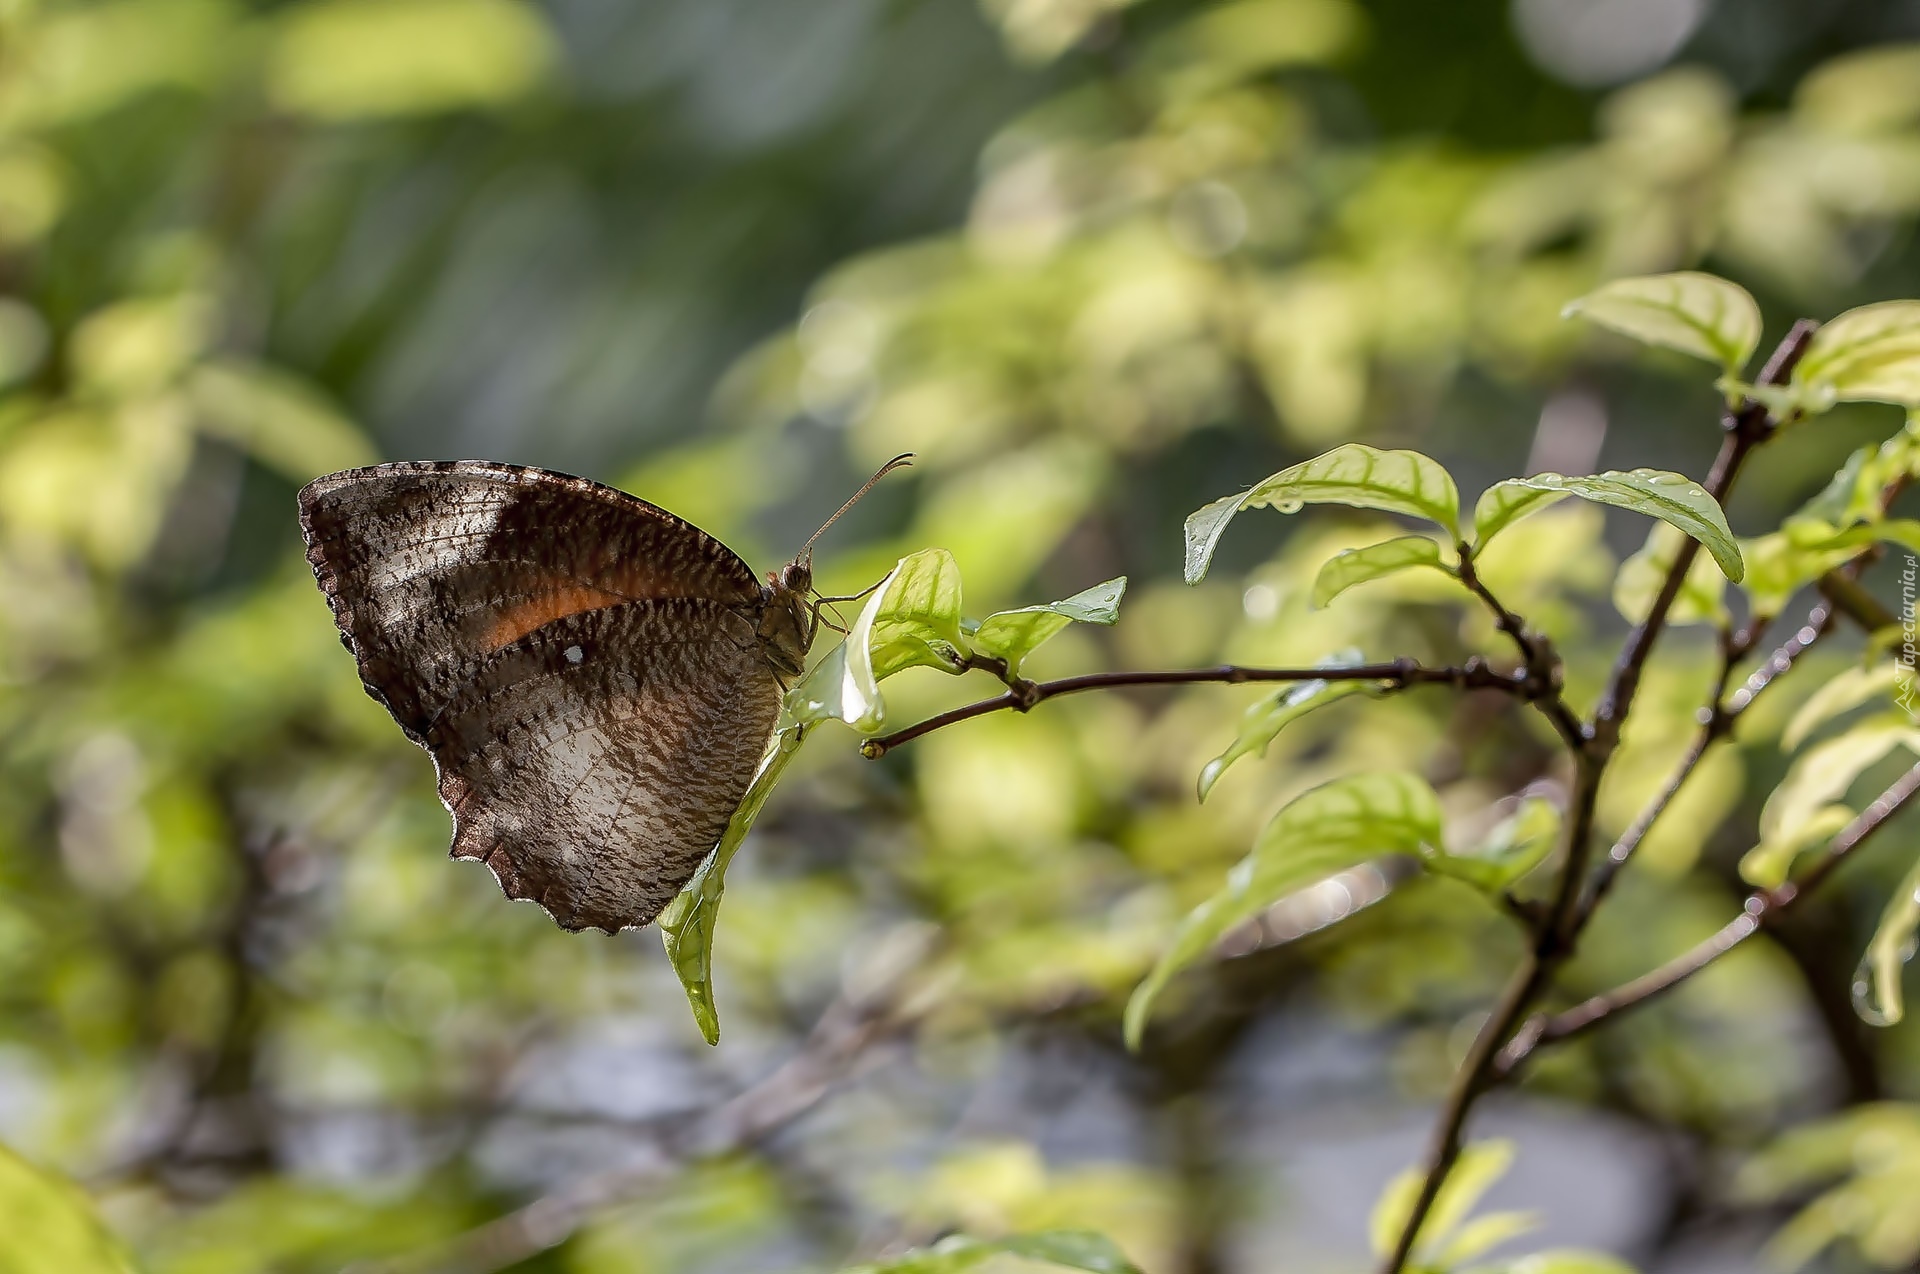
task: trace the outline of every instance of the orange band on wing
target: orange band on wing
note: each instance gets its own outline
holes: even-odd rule
[[[553,591],[528,598],[495,616],[480,641],[485,649],[496,650],[555,620],[581,612],[620,604],[632,598],[589,586],[569,583],[557,586]]]

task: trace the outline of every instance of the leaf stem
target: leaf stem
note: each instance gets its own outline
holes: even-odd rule
[[[1137,686],[1218,683],[1237,684],[1270,682],[1337,681],[1381,681],[1397,689],[1423,684],[1444,684],[1463,689],[1494,689],[1521,696],[1529,694],[1527,679],[1500,672],[1481,660],[1471,659],[1459,666],[1433,667],[1404,658],[1386,662],[1342,667],[1263,668],[1228,665],[1195,669],[1118,671],[1086,674],[1038,683],[1012,678],[1007,693],[943,712],[897,732],[868,739],[861,744],[862,755],[875,760],[902,745],[953,724],[1006,709],[1024,712],[1048,699],[1082,691]]]

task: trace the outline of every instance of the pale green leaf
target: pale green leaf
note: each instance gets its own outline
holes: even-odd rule
[[[1859,526],[1839,531],[1807,522],[1788,522],[1786,529],[1744,542],[1744,555],[1750,570],[1742,586],[1755,613],[1775,616],[1801,588],[1850,560],[1879,537],[1873,526]]]
[[[1446,1268],[1471,1260],[1513,1239],[1539,1228],[1540,1220],[1537,1214],[1525,1212],[1499,1212],[1477,1217],[1463,1224],[1437,1256],[1437,1263]]]
[[[1439,545],[1427,535],[1413,535],[1389,540],[1372,545],[1343,551],[1325,563],[1317,575],[1312,591],[1311,604],[1316,609],[1325,606],[1348,588],[1418,566],[1426,566],[1454,575],[1454,569],[1442,560]]]
[[[1010,1255],[1059,1267],[1097,1274],[1141,1274],[1109,1238],[1089,1231],[1054,1230],[987,1240],[952,1234],[927,1249],[915,1250],[885,1261],[851,1267],[842,1274],[959,1274],[983,1265],[997,1255]]]
[[[796,755],[805,733],[805,725],[791,725],[778,730],[770,743],[744,797],[730,819],[717,845],[658,919],[666,952],[704,1038],[710,1045],[719,1042],[719,1024],[712,986],[712,945],[717,915],[724,893],[726,869],[785,768]]]
[[[1474,1142],[1462,1149],[1422,1223],[1412,1250],[1416,1263],[1423,1263],[1446,1244],[1490,1187],[1510,1168],[1515,1154],[1513,1143],[1503,1139]],[[1421,1169],[1408,1169],[1394,1177],[1377,1201],[1370,1217],[1369,1232],[1374,1253],[1383,1256],[1393,1250],[1409,1221],[1425,1175]]]
[[[1791,383],[1814,410],[1835,400],[1871,400],[1920,407],[1920,301],[1886,301],[1849,310],[1818,329],[1793,373]]]
[[[1729,374],[1736,373],[1747,361],[1761,336],[1762,320],[1758,305],[1742,287],[1716,276],[1690,271],[1614,280],[1565,306],[1563,316],[1577,315],[1642,342],[1670,348],[1720,364]]]
[[[1795,822],[1766,835],[1742,856],[1737,868],[1741,878],[1759,888],[1775,888],[1786,880],[1800,855],[1810,849],[1826,843],[1852,820],[1855,811],[1845,805],[1831,804],[1812,811]]]
[[[1509,479],[1487,488],[1477,500],[1474,513],[1473,544],[1479,548],[1510,525],[1565,498],[1568,493],[1563,491],[1543,490]]]
[[[1515,484],[1547,491],[1561,491],[1603,504],[1625,508],[1661,519],[1704,544],[1729,580],[1740,581],[1744,571],[1739,549],[1718,503],[1703,487],[1682,475],[1664,471],[1641,469],[1574,476],[1545,473],[1509,480]]]
[[[1128,583],[1124,575],[1095,586],[1062,601],[990,614],[967,636],[975,653],[1005,660],[1011,673],[1017,674],[1023,659],[1039,646],[1063,630],[1071,621],[1111,625],[1118,621],[1118,608]]]
[[[201,430],[230,442],[293,482],[304,483],[315,477],[349,467],[374,463],[378,457],[364,435],[312,388],[288,374],[265,366],[231,359],[217,359],[196,366],[185,382]]]
[[[1656,522],[1642,548],[1622,563],[1614,578],[1612,599],[1618,612],[1631,623],[1638,624],[1646,620],[1686,537],[1669,523]],[[1710,555],[1696,555],[1668,616],[1668,622],[1674,626],[1721,622],[1727,614],[1723,601],[1727,578]]]
[[[1216,547],[1227,525],[1240,510],[1268,505],[1289,514],[1308,504],[1336,504],[1404,514],[1430,520],[1458,539],[1458,494],[1451,476],[1437,462],[1417,452],[1381,450],[1352,442],[1273,475],[1243,494],[1216,501],[1190,515],[1186,523],[1185,577],[1190,584],[1203,579]]]
[[[1637,1274],[1635,1268],[1620,1259],[1607,1254],[1576,1250],[1553,1250],[1528,1255],[1510,1263],[1495,1267],[1499,1274]]]
[[[100,1220],[90,1199],[80,1188],[52,1173],[40,1170],[0,1145],[0,1270],[10,1274],[132,1274],[134,1266],[122,1247]]]
[[[840,645],[830,652],[787,697],[787,710],[796,721],[839,720],[864,733],[877,733],[885,719],[879,681],[911,666],[932,666],[953,674],[965,671],[965,640],[961,632],[961,581],[956,563],[944,549],[928,549],[902,558],[871,594]]]
[[[282,8],[268,45],[265,70],[268,94],[281,109],[333,121],[410,115],[497,105],[524,94],[544,76],[556,59],[557,44],[537,8],[507,0],[312,0]]]
[[[1249,854],[1231,870],[1223,888],[1185,918],[1165,953],[1130,998],[1124,1018],[1129,1047],[1137,1047],[1155,1000],[1173,975],[1205,955],[1228,932],[1288,895],[1359,863],[1387,854],[1419,855],[1422,846],[1442,843],[1439,802],[1430,785],[1415,775],[1398,773],[1352,775],[1310,790],[1281,809],[1261,832]]]
[[[1916,934],[1920,929],[1920,861],[1916,861],[1890,896],[1863,959],[1864,986],[1855,986],[1856,1007],[1873,1025],[1890,1026],[1899,1023],[1904,1015],[1903,979],[1904,967],[1914,954]]]
[[[1871,666],[1850,668],[1824,682],[1800,707],[1782,733],[1781,748],[1787,751],[1796,750],[1817,729],[1838,717],[1882,696],[1896,697],[1904,703],[1912,703],[1914,674],[1912,669],[1897,661],[1884,661]]]
[[[1478,846],[1456,853],[1432,846],[1423,854],[1427,868],[1435,873],[1459,879],[1489,893],[1498,893],[1529,872],[1542,861],[1553,848],[1561,823],[1561,813],[1554,803],[1538,796],[1522,799],[1512,813],[1498,823]]]
[[[1916,730],[1902,715],[1866,720],[1843,734],[1820,743],[1799,757],[1763,807],[1759,826],[1764,838],[1792,832],[1819,810],[1842,797],[1860,775],[1899,747],[1920,752],[1920,730]]]
[[[1350,695],[1381,691],[1383,682],[1313,680],[1291,684],[1250,705],[1243,713],[1239,733],[1226,751],[1203,766],[1197,785],[1198,798],[1203,802],[1226,769],[1239,759],[1249,755],[1264,755],[1270,743],[1288,724],[1306,714]],[[1349,649],[1325,658],[1315,666],[1326,668],[1352,667],[1365,661],[1358,649]]]

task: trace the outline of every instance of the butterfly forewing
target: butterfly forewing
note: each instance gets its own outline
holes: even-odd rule
[[[417,742],[440,705],[495,651],[563,615],[652,597],[699,597],[747,606],[761,597],[761,587],[748,566],[722,544],[685,521],[632,496],[580,478],[487,461],[399,463],[346,471],[316,480],[301,492],[301,516],[312,564],[367,685]]]
[[[299,503],[311,561],[367,688],[435,758],[443,799],[455,816],[454,854],[486,860],[510,896],[537,900],[565,926],[615,929],[650,921],[693,873],[736,809],[775,725],[781,688],[755,634],[766,593],[741,558],[691,524],[632,496],[579,478],[485,461],[392,464],[329,475],[303,489]]]

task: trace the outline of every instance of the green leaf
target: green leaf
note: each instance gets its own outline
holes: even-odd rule
[[[1898,698],[1904,704],[1912,704],[1914,693],[1914,670],[1899,661],[1884,661],[1871,666],[1850,668],[1826,681],[1803,703],[1781,734],[1781,748],[1787,751],[1796,750],[1817,728],[1882,695]]]
[[[1841,735],[1818,744],[1799,757],[1763,807],[1760,822],[1761,842],[1741,860],[1741,873],[1749,882],[1768,889],[1784,881],[1797,854],[1833,835],[1852,815],[1836,803],[1860,775],[1900,746],[1920,753],[1920,733],[1902,715],[1865,721]]]
[[[1473,543],[1476,547],[1484,546],[1491,538],[1512,524],[1565,498],[1568,493],[1563,491],[1542,490],[1514,480],[1506,480],[1486,489],[1476,503],[1474,514]]]
[[[1553,1250],[1533,1254],[1520,1258],[1509,1264],[1496,1267],[1498,1274],[1638,1274],[1634,1267],[1610,1255],[1578,1250]]]
[[[1289,685],[1249,706],[1243,713],[1240,730],[1230,748],[1203,766],[1197,785],[1198,799],[1204,801],[1225,770],[1240,758],[1254,754],[1264,756],[1269,744],[1288,724],[1311,711],[1355,694],[1383,691],[1384,683],[1314,679]],[[1365,661],[1360,651],[1350,648],[1323,659],[1315,666],[1325,668],[1353,667]]]
[[[1720,364],[1727,373],[1734,374],[1746,363],[1761,336],[1762,318],[1756,302],[1743,288],[1719,277],[1695,271],[1617,279],[1566,305],[1563,317],[1580,316],[1640,341],[1669,348]]]
[[[1458,494],[1451,476],[1435,461],[1415,451],[1386,451],[1352,442],[1271,476],[1244,494],[1226,497],[1199,509],[1186,520],[1185,580],[1192,585],[1204,578],[1213,553],[1230,520],[1242,510],[1267,505],[1289,514],[1308,504],[1337,504],[1404,514],[1432,521],[1458,540]]]
[[[1441,1267],[1450,1268],[1462,1262],[1473,1259],[1498,1246],[1538,1228],[1541,1222],[1537,1214],[1525,1212],[1498,1212],[1475,1218],[1460,1227],[1438,1256],[1437,1261]]]
[[[1513,812],[1498,823],[1479,846],[1458,855],[1430,845],[1424,853],[1425,865],[1434,873],[1459,879],[1489,893],[1498,893],[1528,873],[1546,857],[1555,843],[1561,824],[1561,813],[1554,803],[1542,797],[1523,798]]]
[[[12,1274],[132,1274],[134,1266],[123,1248],[101,1222],[89,1197],[71,1182],[35,1167],[0,1145],[0,1270]]]
[[[712,986],[712,942],[728,866],[787,765],[797,753],[807,727],[793,723],[776,732],[743,799],[731,817],[721,839],[658,920],[668,959],[681,983],[691,1009],[707,1043],[718,1044],[719,1024]]]
[[[1422,1264],[1446,1243],[1491,1185],[1507,1172],[1515,1155],[1513,1143],[1503,1140],[1476,1142],[1462,1149],[1422,1223],[1413,1248],[1414,1262]],[[1393,1250],[1409,1221],[1426,1174],[1421,1169],[1408,1169],[1397,1175],[1384,1190],[1371,1213],[1369,1232],[1374,1254],[1384,1256]]]
[[[1785,529],[1745,542],[1744,555],[1751,569],[1742,586],[1755,613],[1775,616],[1801,588],[1848,561],[1877,539],[1877,532],[1869,525],[1839,531],[1806,523],[1789,523]]]
[[[1072,622],[1112,625],[1118,621],[1118,608],[1128,582],[1124,575],[1057,602],[989,614],[969,635],[975,653],[1005,660],[1010,673],[1017,674],[1025,657]]]
[[[1442,561],[1440,547],[1433,539],[1423,534],[1392,539],[1372,545],[1343,551],[1325,563],[1317,575],[1312,592],[1311,605],[1317,609],[1325,606],[1348,588],[1416,566],[1429,566],[1450,575],[1456,574],[1453,567]]]
[[[956,563],[945,549],[927,549],[900,559],[894,568],[874,590],[839,647],[829,653],[787,697],[787,710],[795,721],[838,720],[865,734],[877,733],[885,718],[878,682],[908,667],[931,666],[955,674],[965,671],[965,641],[961,631],[961,579]]]
[[[1635,625],[1645,621],[1686,538],[1672,526],[1661,521],[1652,528],[1643,547],[1622,563],[1615,577],[1611,598],[1620,614]],[[1726,578],[1710,555],[1696,555],[1667,620],[1675,626],[1699,623],[1715,623],[1724,619],[1727,613],[1723,602]]]
[[[1916,861],[1890,897],[1868,946],[1863,963],[1864,980],[1857,977],[1854,991],[1856,1008],[1872,1025],[1889,1026],[1899,1023],[1904,1015],[1902,980],[1904,967],[1914,954],[1916,932],[1920,930],[1920,861]]]
[[[1704,544],[1729,580],[1740,581],[1744,572],[1740,552],[1718,503],[1703,487],[1682,475],[1664,471],[1639,469],[1578,476],[1545,473],[1509,480],[1513,484],[1546,491],[1566,492],[1594,502],[1625,508],[1661,519]]]
[[[1886,301],[1849,310],[1818,329],[1793,373],[1791,384],[1813,411],[1839,400],[1885,401],[1920,408],[1920,301]]]
[[[1166,952],[1130,998],[1124,1018],[1128,1046],[1137,1048],[1155,1001],[1172,976],[1206,954],[1226,933],[1290,894],[1355,865],[1386,854],[1419,855],[1423,846],[1442,843],[1439,802],[1429,783],[1411,774],[1378,772],[1335,780],[1304,793],[1279,811],[1260,834],[1249,854],[1231,870],[1222,889],[1184,918]]]
[[[997,1255],[1009,1255],[1091,1274],[1141,1274],[1108,1237],[1088,1231],[1054,1230],[985,1241],[964,1235],[952,1235],[925,1249],[910,1252],[888,1260],[850,1268],[842,1274],[957,1274],[981,1266]]]

